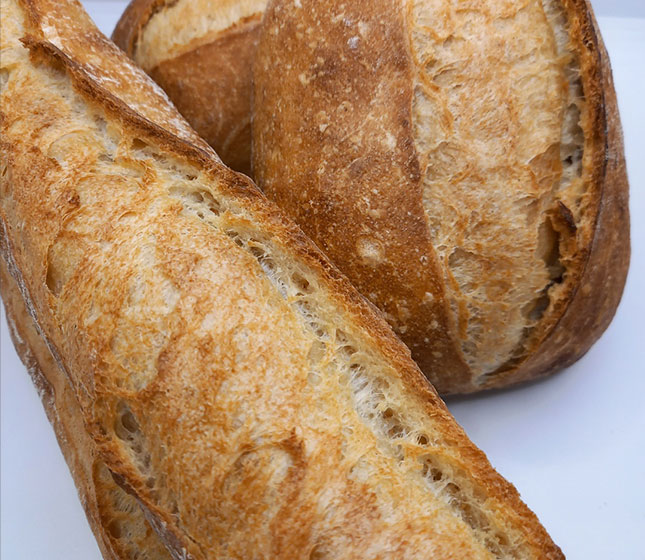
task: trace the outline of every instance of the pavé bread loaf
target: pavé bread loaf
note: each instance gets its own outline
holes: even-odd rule
[[[192,133],[165,98],[94,26],[75,0],[1,0],[1,116],[0,251],[42,338],[68,385],[53,380],[55,400],[49,404],[60,417],[83,419],[69,434],[84,466],[99,464],[138,504],[173,558],[201,560],[220,558],[562,558],[562,554],[516,493],[466,437],[385,322],[306,237],[243,176],[233,173]],[[85,486],[83,466],[76,469],[81,492],[92,492],[92,482]]]
[[[132,0],[113,32],[113,40],[162,87],[189,122],[215,149],[225,163],[234,169],[251,175],[251,121],[252,68],[261,19],[267,0]]]
[[[620,124],[608,58],[590,7],[584,0],[364,1],[272,0],[265,15],[256,57],[253,129],[254,174],[259,186],[284,209],[370,300],[380,307],[440,393],[469,392],[516,383],[554,372],[580,358],[609,325],[622,294],[630,256],[627,182]]]

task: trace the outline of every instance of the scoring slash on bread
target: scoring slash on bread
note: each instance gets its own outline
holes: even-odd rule
[[[194,115],[207,115],[232,102],[210,98],[210,83],[235,83],[243,107],[250,95],[237,81],[249,79],[250,62],[260,35],[255,71],[254,174],[259,186],[289,214],[364,294],[381,309],[440,393],[466,393],[518,383],[556,372],[580,358],[606,329],[620,301],[629,263],[628,191],[621,131],[608,57],[588,3],[583,0],[479,0],[465,5],[449,1],[271,1],[262,27],[256,24],[239,59],[222,58],[224,73],[213,58],[247,18],[257,21],[263,3],[178,0],[169,3],[134,0],[115,31],[115,40],[160,83],[199,131],[202,124]],[[210,44],[204,52],[192,46]],[[196,25],[201,15],[209,24]]]
[[[489,558],[557,559],[563,555],[515,491],[493,468],[461,430],[386,323],[306,237],[243,176],[230,171],[188,127],[159,89],[98,31],[75,0],[1,0],[1,255],[17,287],[3,280],[3,297],[14,326],[18,350],[33,370],[106,558],[154,558],[160,542],[174,559]],[[35,340],[16,296],[18,289],[40,338]],[[135,502],[160,540],[149,533]]]

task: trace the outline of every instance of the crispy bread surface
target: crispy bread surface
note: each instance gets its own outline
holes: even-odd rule
[[[181,0],[177,1],[133,0],[125,11],[113,33],[113,40],[166,91],[181,113],[217,152],[227,165],[247,175],[251,175],[251,123],[252,67],[262,14],[267,0]]]
[[[170,554],[150,526],[135,499],[116,484],[107,468],[97,455],[95,444],[86,432],[82,415],[72,387],[64,373],[57,365],[48,349],[39,335],[23,301],[19,288],[9,273],[4,260],[0,258],[0,290],[13,343],[39,394],[48,418],[53,427],[59,444],[73,477],[88,520],[104,558],[108,560],[171,560]]]
[[[469,441],[385,322],[318,250],[248,179],[229,170],[187,127],[164,96],[95,29],[78,2],[70,0],[2,0],[2,155],[0,213],[0,251],[42,338],[66,378],[94,448],[93,452],[120,487],[137,500],[147,519],[175,559],[256,558],[562,558],[562,554],[510,484],[494,471],[482,453]]]
[[[293,2],[274,0],[266,11],[255,67],[254,136],[254,173],[261,188],[283,208],[384,314],[439,392],[458,393],[500,387],[552,373],[582,356],[610,323],[621,296],[629,263],[628,191],[620,126],[608,59],[588,4],[581,0],[476,1],[461,11],[448,1]]]

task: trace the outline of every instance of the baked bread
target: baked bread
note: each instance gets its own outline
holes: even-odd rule
[[[147,521],[135,498],[127,494],[116,482],[96,451],[95,444],[85,430],[83,418],[71,384],[57,365],[35,327],[28,313],[17,285],[9,274],[4,260],[0,258],[0,291],[4,303],[9,330],[14,345],[37,389],[47,416],[53,427],[59,444],[73,477],[89,522],[103,556],[106,560],[171,560],[170,554]]]
[[[242,175],[230,171],[187,127],[160,91],[97,31],[76,0],[1,0],[1,87],[0,252],[44,341],[66,379],[93,448],[80,444],[78,449],[104,464],[120,487],[135,499],[174,559],[312,558],[562,558],[562,554],[516,493],[466,437],[385,322],[307,238]],[[69,436],[84,439],[79,427]]]
[[[462,393],[509,385],[552,373],[580,358],[609,325],[623,292],[630,254],[628,196],[621,130],[609,62],[591,8],[585,0],[490,0],[462,3],[422,0],[412,2],[275,0],[267,7],[257,52],[253,125],[254,175],[259,186],[285,210],[368,298],[384,311],[391,325],[411,349],[413,357],[440,393]]]
[[[267,0],[132,0],[114,30],[112,39],[164,89],[182,114],[190,123],[215,149],[225,163],[234,169],[251,175],[251,124],[252,66],[262,16]]]

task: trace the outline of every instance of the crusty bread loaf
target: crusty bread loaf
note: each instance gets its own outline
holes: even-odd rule
[[[215,149],[225,163],[234,169],[251,175],[251,121],[252,67],[261,18],[268,0],[132,0],[115,28],[112,39],[162,87],[189,122]]]
[[[95,444],[85,430],[83,418],[71,384],[57,365],[36,329],[28,313],[17,285],[9,274],[4,260],[0,258],[0,289],[12,340],[38,391],[48,418],[54,428],[58,442],[75,481],[84,510],[103,556],[106,560],[171,560],[170,554],[146,520],[135,499],[118,486],[96,452]]]
[[[444,0],[328,2],[275,0],[267,7],[256,58],[254,112],[254,174],[259,186],[290,214],[362,292],[380,307],[440,393],[468,392],[511,384],[554,372],[582,356],[610,323],[621,296],[629,262],[628,190],[620,125],[608,59],[589,4],[583,0],[482,0],[463,4]]]
[[[298,69],[282,49],[281,36],[270,36],[264,51],[270,65],[259,73],[259,82],[271,83],[266,98],[258,95],[256,160],[261,186],[286,209],[387,317],[441,392],[467,392],[515,383],[554,372],[578,359],[605,330],[620,300],[629,258],[627,191],[620,130],[608,60],[588,6],[582,1],[537,0],[511,4],[497,0],[486,0],[469,11],[454,11],[449,2],[411,4],[396,16],[388,12],[386,27],[399,25],[398,36],[381,29],[357,49],[360,35],[329,5],[318,3],[319,26],[300,36],[296,27],[284,32],[300,55]],[[251,153],[247,131],[228,144],[223,141],[246,117],[252,64],[264,2],[179,1],[170,3],[134,0],[115,30],[115,40],[161,84],[186,117],[233,167],[248,173],[249,166],[233,160]],[[379,13],[378,8],[356,2],[353,8],[364,26]],[[342,99],[335,98],[350,76],[358,85]],[[314,61],[319,79],[312,84],[301,83]],[[216,113],[219,138],[203,121]],[[310,39],[318,34],[328,42],[325,48]],[[294,22],[302,14],[294,3]],[[287,149],[297,156],[282,160]],[[382,72],[388,56],[391,72]],[[441,377],[432,374],[441,362]],[[395,66],[406,58],[407,69]],[[393,3],[381,9],[398,10]]]
[[[75,0],[0,0],[2,13],[0,251],[44,342],[65,376],[92,446],[78,448],[104,465],[121,488],[136,499],[173,559],[311,558],[562,558],[562,554],[516,493],[466,437],[385,322],[306,237],[243,176],[232,172],[190,131],[163,95],[95,28]]]

